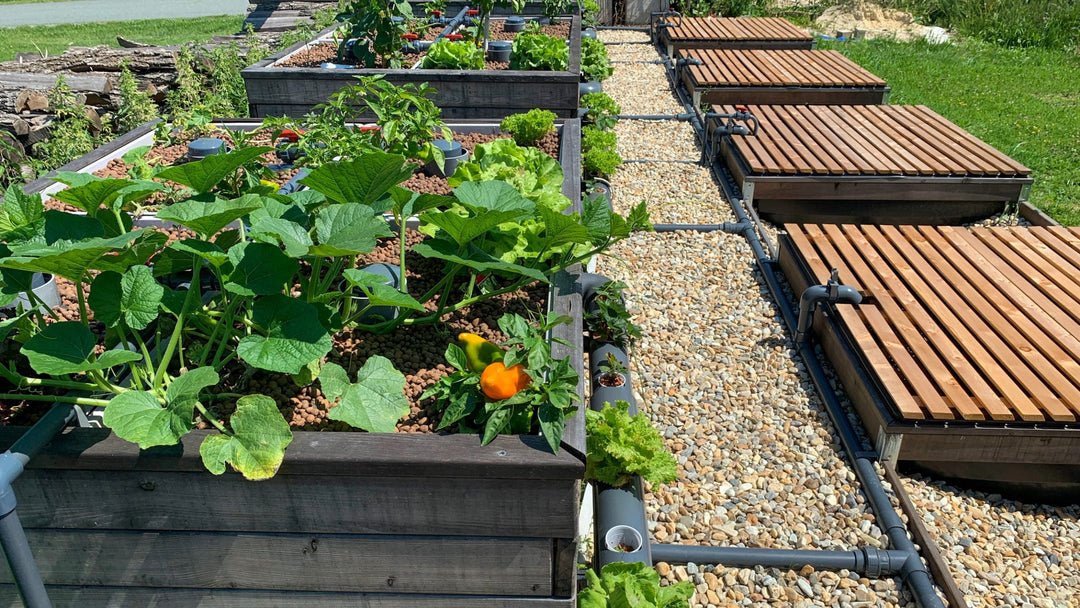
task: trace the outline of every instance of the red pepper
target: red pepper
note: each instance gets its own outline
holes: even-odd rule
[[[306,132],[303,130],[299,130],[285,129],[280,132],[280,138],[281,138],[293,143],[298,142],[299,136]]]

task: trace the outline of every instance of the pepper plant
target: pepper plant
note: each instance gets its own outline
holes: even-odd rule
[[[348,55],[352,55],[350,63],[354,60],[360,65],[367,68],[383,67],[396,69],[401,67],[405,34],[409,33],[408,23],[413,17],[411,7],[407,0],[352,0],[345,10],[337,15],[337,20],[344,22],[345,35],[338,46],[337,61],[342,62],[350,59]]]

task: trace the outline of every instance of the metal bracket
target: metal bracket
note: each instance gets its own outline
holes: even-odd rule
[[[881,462],[888,462],[895,465],[897,463],[903,438],[903,434],[891,434],[886,432],[885,429],[879,426],[877,439],[875,445],[877,451]]]

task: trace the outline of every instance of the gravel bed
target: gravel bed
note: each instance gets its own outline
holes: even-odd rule
[[[618,137],[617,151],[626,160],[636,159],[641,160],[698,160],[701,156],[701,150],[697,142],[694,128],[689,122],[628,120],[624,119],[619,121],[614,130]]]
[[[619,42],[648,42],[650,38],[648,32],[625,30],[619,30],[601,29],[597,31],[599,40],[606,43]],[[612,48],[617,48],[620,46],[648,49],[655,57],[656,53],[650,45],[640,44],[635,44],[631,45],[612,45],[609,49],[609,54]]]
[[[661,431],[681,466],[678,482],[648,489],[646,502],[650,533],[655,542],[831,549],[887,545],[834,438],[834,432],[780,318],[755,269],[748,246],[742,238],[722,233],[637,234],[598,263],[597,272],[628,283],[628,307],[645,332],[631,360],[640,405]],[[927,477],[901,474],[902,481],[971,606],[1080,607],[1080,506],[1027,505],[945,484]],[[870,580],[846,573],[657,564],[665,581],[692,580],[699,591],[691,606],[706,608],[734,606],[915,606],[914,601],[896,579]],[[705,167],[685,164],[624,164],[612,179],[616,209],[622,211],[646,199],[655,222],[714,223],[735,219]],[[660,66],[622,64],[605,87],[628,115],[680,111],[673,97],[658,92],[670,89]],[[686,161],[699,158],[691,131],[681,132],[681,125],[623,120],[618,151],[626,158],[651,158],[661,150],[693,150]],[[658,55],[647,45],[609,46],[622,59],[652,59]],[[648,39],[640,32],[601,31],[604,42]],[[766,224],[766,231],[775,238],[777,227]]]
[[[670,84],[662,65],[650,64],[615,64],[613,75],[603,82],[603,90],[611,96],[621,105],[623,114],[630,115],[675,114],[685,111],[682,105],[677,102],[670,88]],[[655,59],[655,52],[649,49]]]
[[[615,210],[625,214],[632,207],[644,200],[654,223],[712,224],[735,220],[729,205],[722,200],[718,187],[706,167],[679,163],[629,163],[621,166],[611,180],[612,184]]]

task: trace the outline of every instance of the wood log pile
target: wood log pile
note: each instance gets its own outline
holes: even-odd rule
[[[14,61],[0,62],[0,162],[22,164],[34,143],[47,139],[55,108],[49,107],[49,91],[56,86],[57,75],[62,74],[79,102],[83,102],[94,129],[98,131],[120,104],[119,76],[124,63],[140,83],[140,90],[148,91],[155,102],[163,102],[176,77],[177,46],[152,46],[118,37],[119,49],[107,46],[69,48],[57,56],[43,56],[35,52],[17,53]],[[261,44],[276,48],[281,31],[308,22],[315,11],[328,6],[336,6],[336,2],[263,0],[249,5],[247,23],[251,23]],[[198,46],[206,48],[237,42],[242,45],[247,42],[246,36],[219,36]]]

